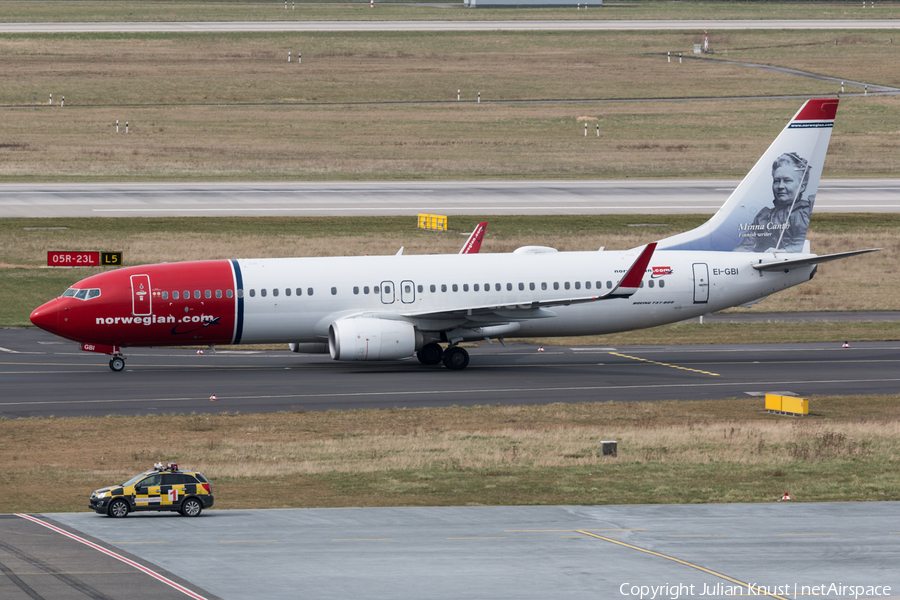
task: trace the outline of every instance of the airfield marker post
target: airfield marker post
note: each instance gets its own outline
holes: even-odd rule
[[[65,96],[62,96],[62,98],[60,106],[62,108],[64,105],[65,100]]]
[[[298,52],[298,65],[300,64],[302,60],[302,56],[300,52]]]
[[[289,50],[288,57],[288,62],[291,62],[291,53]]]
[[[864,96],[867,96],[867,87],[868,89],[867,83],[864,88]]]
[[[49,105],[52,105],[52,93],[50,93],[49,96]]]
[[[129,132],[129,123],[130,122],[126,121],[125,133],[128,134]]]
[[[682,53],[679,53],[679,64],[682,64]]]
[[[671,51],[667,52],[667,63],[671,63]]]
[[[461,90],[459,89],[458,88],[457,97],[457,101],[461,100],[460,99],[460,94]]]
[[[600,137],[599,130],[599,123],[597,123],[596,126],[596,134],[598,138]]]
[[[842,80],[841,85],[841,93],[844,93],[844,83]]]
[[[585,121],[584,128],[584,134],[586,138],[587,136],[587,130],[588,126],[586,122]]]
[[[480,99],[481,95],[480,92],[478,92],[477,103],[480,103]]]
[[[119,121],[117,118],[116,122],[115,127],[116,125],[116,132],[118,135],[119,131]]]

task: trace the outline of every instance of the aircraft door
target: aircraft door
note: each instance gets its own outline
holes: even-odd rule
[[[401,301],[404,303],[413,303],[415,300],[415,286],[413,282],[408,280],[405,280],[400,283],[401,289]]]
[[[133,307],[133,316],[148,316],[152,314],[150,281],[148,275],[132,275],[131,280]]]
[[[392,281],[382,281],[381,284],[381,299],[382,303],[387,304],[393,304],[395,300],[395,294],[394,285]]]
[[[709,298],[709,278],[708,265],[704,263],[693,263],[694,289],[694,303],[707,303]]]

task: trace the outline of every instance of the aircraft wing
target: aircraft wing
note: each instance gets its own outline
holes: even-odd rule
[[[760,271],[775,271],[784,270],[785,272],[792,269],[831,261],[882,250],[881,248],[869,249],[845,252],[798,259],[793,259],[777,260],[769,262],[762,262],[752,265],[753,268]]]
[[[461,323],[468,323],[481,325],[498,324],[531,319],[553,317],[555,313],[547,309],[556,306],[578,304],[616,298],[626,298],[634,294],[639,287],[657,244],[653,242],[644,248],[616,287],[602,294],[590,296],[576,296],[505,305],[478,305],[443,311],[426,311],[406,313],[402,317],[423,321],[447,322],[457,325]]]
[[[487,224],[487,222],[482,222],[478,224],[461,249],[459,254],[476,254],[479,252],[484,236]]]

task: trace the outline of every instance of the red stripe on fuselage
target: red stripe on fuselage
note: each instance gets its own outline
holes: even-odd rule
[[[85,279],[72,286],[81,289],[100,288],[100,296],[92,299],[60,298],[56,300],[59,316],[56,334],[77,341],[122,346],[221,344],[231,343],[235,332],[236,296],[234,277],[230,261],[217,260],[140,266],[105,272]],[[137,316],[133,314],[132,279],[133,275],[146,275],[149,279],[152,307],[149,315]],[[222,297],[216,298],[217,290]]]

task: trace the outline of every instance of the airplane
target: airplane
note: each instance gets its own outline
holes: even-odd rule
[[[470,362],[462,342],[495,338],[598,335],[666,324],[749,303],[813,278],[820,263],[879,250],[869,249],[818,256],[811,253],[806,234],[837,109],[838,99],[811,99],[804,104],[711,220],[694,229],[631,250],[564,252],[541,246],[525,246],[510,253],[208,260],[121,268],[88,277],[33,311],[30,321],[44,330],[80,343],[83,350],[111,355],[109,366],[114,372],[125,369],[124,347],[292,343],[327,344],[331,358],[341,361],[390,361],[417,357],[421,363],[462,371]]]
[[[459,254],[477,254],[480,250],[484,237],[485,232],[486,230],[487,222],[480,222],[473,231],[461,249]]]

